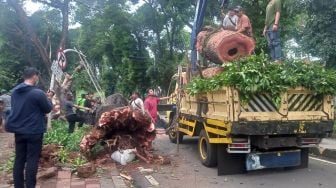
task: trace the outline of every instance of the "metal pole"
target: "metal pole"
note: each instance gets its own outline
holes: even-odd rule
[[[83,53],[75,48],[76,49],[68,49],[64,50],[64,53],[71,52],[75,52],[77,53],[79,57],[81,62],[83,62],[83,65],[87,72],[90,78],[90,79],[99,95],[103,103],[105,101],[105,97],[102,93],[102,89],[97,81],[97,84],[95,80],[93,77],[93,72],[91,68],[89,67],[87,62],[86,57]]]
[[[56,74],[52,73],[51,78],[49,89],[49,90],[53,90],[55,82],[55,75]],[[51,111],[48,115],[47,120],[47,128],[49,129],[53,128],[51,126],[51,118],[52,120],[51,115]],[[49,41],[49,59],[51,60],[51,54],[52,56],[51,51],[51,42]],[[50,38],[48,35],[48,41],[49,39],[50,41]]]
[[[177,90],[177,94],[176,111],[176,117],[177,115],[176,119],[175,124],[176,122],[176,129],[177,145],[177,155],[179,152],[179,139],[180,135],[179,130],[179,119],[180,109],[181,93],[182,77],[182,67],[180,64],[178,67],[178,79]]]
[[[51,78],[49,90],[53,90],[55,82],[55,74],[52,73]],[[48,115],[47,120],[47,127],[48,129],[52,128],[51,125],[51,111]]]

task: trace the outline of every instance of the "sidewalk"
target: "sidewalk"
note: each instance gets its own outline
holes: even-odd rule
[[[121,176],[119,175],[119,171],[114,163],[110,163],[98,170],[96,174],[89,178],[78,178],[75,174],[71,174],[69,170],[58,170],[56,175],[48,179],[44,179],[38,180],[36,188],[126,188],[128,187]],[[0,133],[0,165],[5,164],[14,150],[13,143],[14,139],[13,134],[7,133]],[[6,172],[0,171],[0,188],[14,188],[13,184],[8,184],[8,182],[12,182],[12,177],[11,173],[7,174]]]
[[[324,138],[318,146],[319,147],[311,148],[310,147],[310,152],[312,155],[324,157],[329,158],[335,160],[336,160],[336,138]]]

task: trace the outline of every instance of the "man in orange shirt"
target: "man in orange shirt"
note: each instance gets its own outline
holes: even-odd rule
[[[238,17],[237,32],[241,33],[247,36],[251,37],[253,36],[252,31],[252,26],[250,20],[244,13],[241,7],[239,6],[238,6],[234,9]]]

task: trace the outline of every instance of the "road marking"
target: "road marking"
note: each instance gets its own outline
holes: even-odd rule
[[[313,157],[308,157],[311,159],[315,160],[326,163],[336,165],[336,163],[334,162],[329,161],[317,158]]]

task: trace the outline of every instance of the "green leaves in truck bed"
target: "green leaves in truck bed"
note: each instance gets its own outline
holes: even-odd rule
[[[329,94],[333,95],[336,94],[336,71],[331,69],[325,69],[320,63],[308,63],[296,60],[291,60],[281,63],[273,63],[269,62],[267,56],[263,54],[260,55],[253,55],[228,64],[222,65],[225,67],[223,72],[211,78],[204,79],[198,78],[194,78],[187,86],[187,92],[192,95],[199,93],[214,91],[219,89],[224,86],[231,86],[236,88],[240,91],[241,99],[248,99],[250,95],[261,93],[267,93],[276,99],[287,89],[293,87],[302,86],[309,89],[317,94]]]

